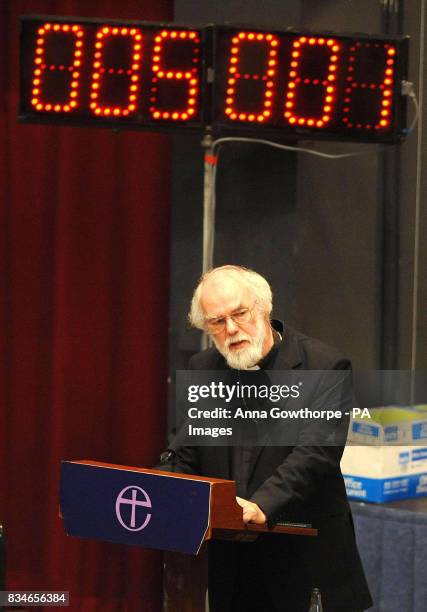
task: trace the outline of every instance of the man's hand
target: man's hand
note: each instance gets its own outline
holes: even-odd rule
[[[236,500],[238,504],[242,507],[243,511],[243,520],[245,524],[249,522],[257,524],[265,524],[267,520],[266,516],[262,510],[260,509],[258,505],[245,499],[236,496]]]

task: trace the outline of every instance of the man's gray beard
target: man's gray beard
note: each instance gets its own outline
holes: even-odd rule
[[[265,338],[265,330],[262,328],[257,338],[251,339],[251,343],[249,347],[236,352],[231,351],[228,347],[220,348],[213,337],[216,347],[226,360],[228,365],[232,368],[242,370],[250,368],[257,364],[263,358],[263,346]]]

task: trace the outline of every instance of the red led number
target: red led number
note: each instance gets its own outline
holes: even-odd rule
[[[142,35],[139,29],[134,28],[105,26],[100,29],[96,35],[93,69],[90,95],[91,99],[90,108],[95,115],[108,116],[127,116],[137,110],[137,99],[139,84],[139,72],[142,55]],[[105,66],[103,60],[106,45],[117,37],[130,37],[132,41],[132,48],[130,62],[126,67],[114,68]],[[124,104],[102,103],[102,97],[108,87],[108,75],[120,75],[127,79],[128,83],[126,90],[126,99]]]
[[[271,117],[275,88],[275,78],[277,66],[277,53],[279,42],[278,38],[271,34],[248,32],[240,32],[232,38],[228,72],[229,76],[227,84],[225,114],[233,121],[263,122]],[[262,89],[262,107],[256,112],[252,110],[237,108],[238,87],[245,80],[259,83]],[[265,54],[265,68],[263,72],[241,71],[245,52],[250,51],[250,45],[256,45],[263,49]]]
[[[185,30],[163,30],[156,36],[154,41],[152,71],[153,72],[149,112],[154,120],[167,120],[184,121],[192,118],[196,113],[198,101],[199,89],[198,64],[199,64],[200,39],[197,32]],[[171,44],[172,40],[179,53],[179,46],[192,44],[192,65],[179,69],[171,69],[164,65],[165,43]],[[186,94],[184,104],[171,106],[161,103],[161,89],[162,85],[172,84],[174,81],[182,85]]]
[[[83,49],[83,30],[78,24],[57,24],[45,23],[38,29],[37,34],[34,64],[35,64],[33,75],[31,98],[31,105],[38,111],[69,112],[76,109],[78,105],[78,92],[80,76],[80,71]],[[47,61],[46,44],[58,33],[69,35],[74,38],[74,43],[72,60],[69,65],[61,64],[52,64]],[[54,74],[58,74],[58,71],[64,73],[68,72],[69,76],[69,93],[68,100],[62,103],[58,103],[52,100],[48,100],[44,94],[44,87],[49,76]]]
[[[380,43],[358,42],[350,48],[349,64],[346,83],[342,122],[349,128],[364,129],[370,130],[373,129],[379,129],[383,130],[391,126],[391,116],[396,49],[392,46],[386,43]],[[385,62],[383,78],[380,83],[364,82],[359,82],[354,78],[354,74],[357,63],[358,57],[362,51],[377,50],[383,47],[385,54]],[[353,99],[356,93],[363,90],[366,92],[378,90],[380,94],[379,106],[369,104],[375,113],[371,120],[361,122],[352,112],[352,107]]]
[[[322,128],[329,123],[335,106],[336,96],[336,77],[338,65],[340,46],[336,40],[332,39],[308,37],[303,36],[294,41],[292,50],[288,85],[286,97],[284,117],[291,124]],[[328,54],[328,64],[326,73],[323,78],[303,75],[304,54],[307,50],[315,47],[326,50]],[[313,86],[323,88],[324,92],[320,113],[316,115],[312,114],[305,116],[298,111],[298,106],[304,106],[304,94],[312,96]]]

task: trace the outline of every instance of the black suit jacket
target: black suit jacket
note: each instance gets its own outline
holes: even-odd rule
[[[317,538],[298,536],[277,536],[266,534],[253,543],[213,542],[210,547],[209,590],[211,612],[225,612],[230,609],[235,588],[246,588],[241,567],[247,568],[246,574],[255,569],[263,589],[268,593],[274,610],[286,610],[290,612],[307,612],[311,589],[317,587],[321,589],[325,612],[356,612],[367,609],[372,603],[355,542],[353,523],[339,464],[343,448],[338,446],[297,446],[253,447],[247,485],[247,498],[258,504],[266,514],[269,525],[274,525],[280,517],[288,521],[309,522],[320,530]],[[260,365],[265,370],[341,370],[350,369],[350,362],[336,350],[287,326],[284,331],[283,341],[273,349]],[[230,478],[229,448],[225,447],[203,447],[187,446],[176,449],[175,471],[222,478]],[[189,368],[202,370],[229,370],[225,360],[214,347],[191,357]]]

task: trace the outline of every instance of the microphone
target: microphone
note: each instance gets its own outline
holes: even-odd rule
[[[175,467],[178,461],[178,455],[175,449],[177,448],[177,441],[175,436],[171,441],[170,439],[167,449],[161,453],[159,458],[160,462],[157,467],[162,470],[169,471],[175,471]]]
[[[173,449],[168,448],[160,454],[160,465],[166,464],[170,464],[175,467],[177,454],[176,453]]]

